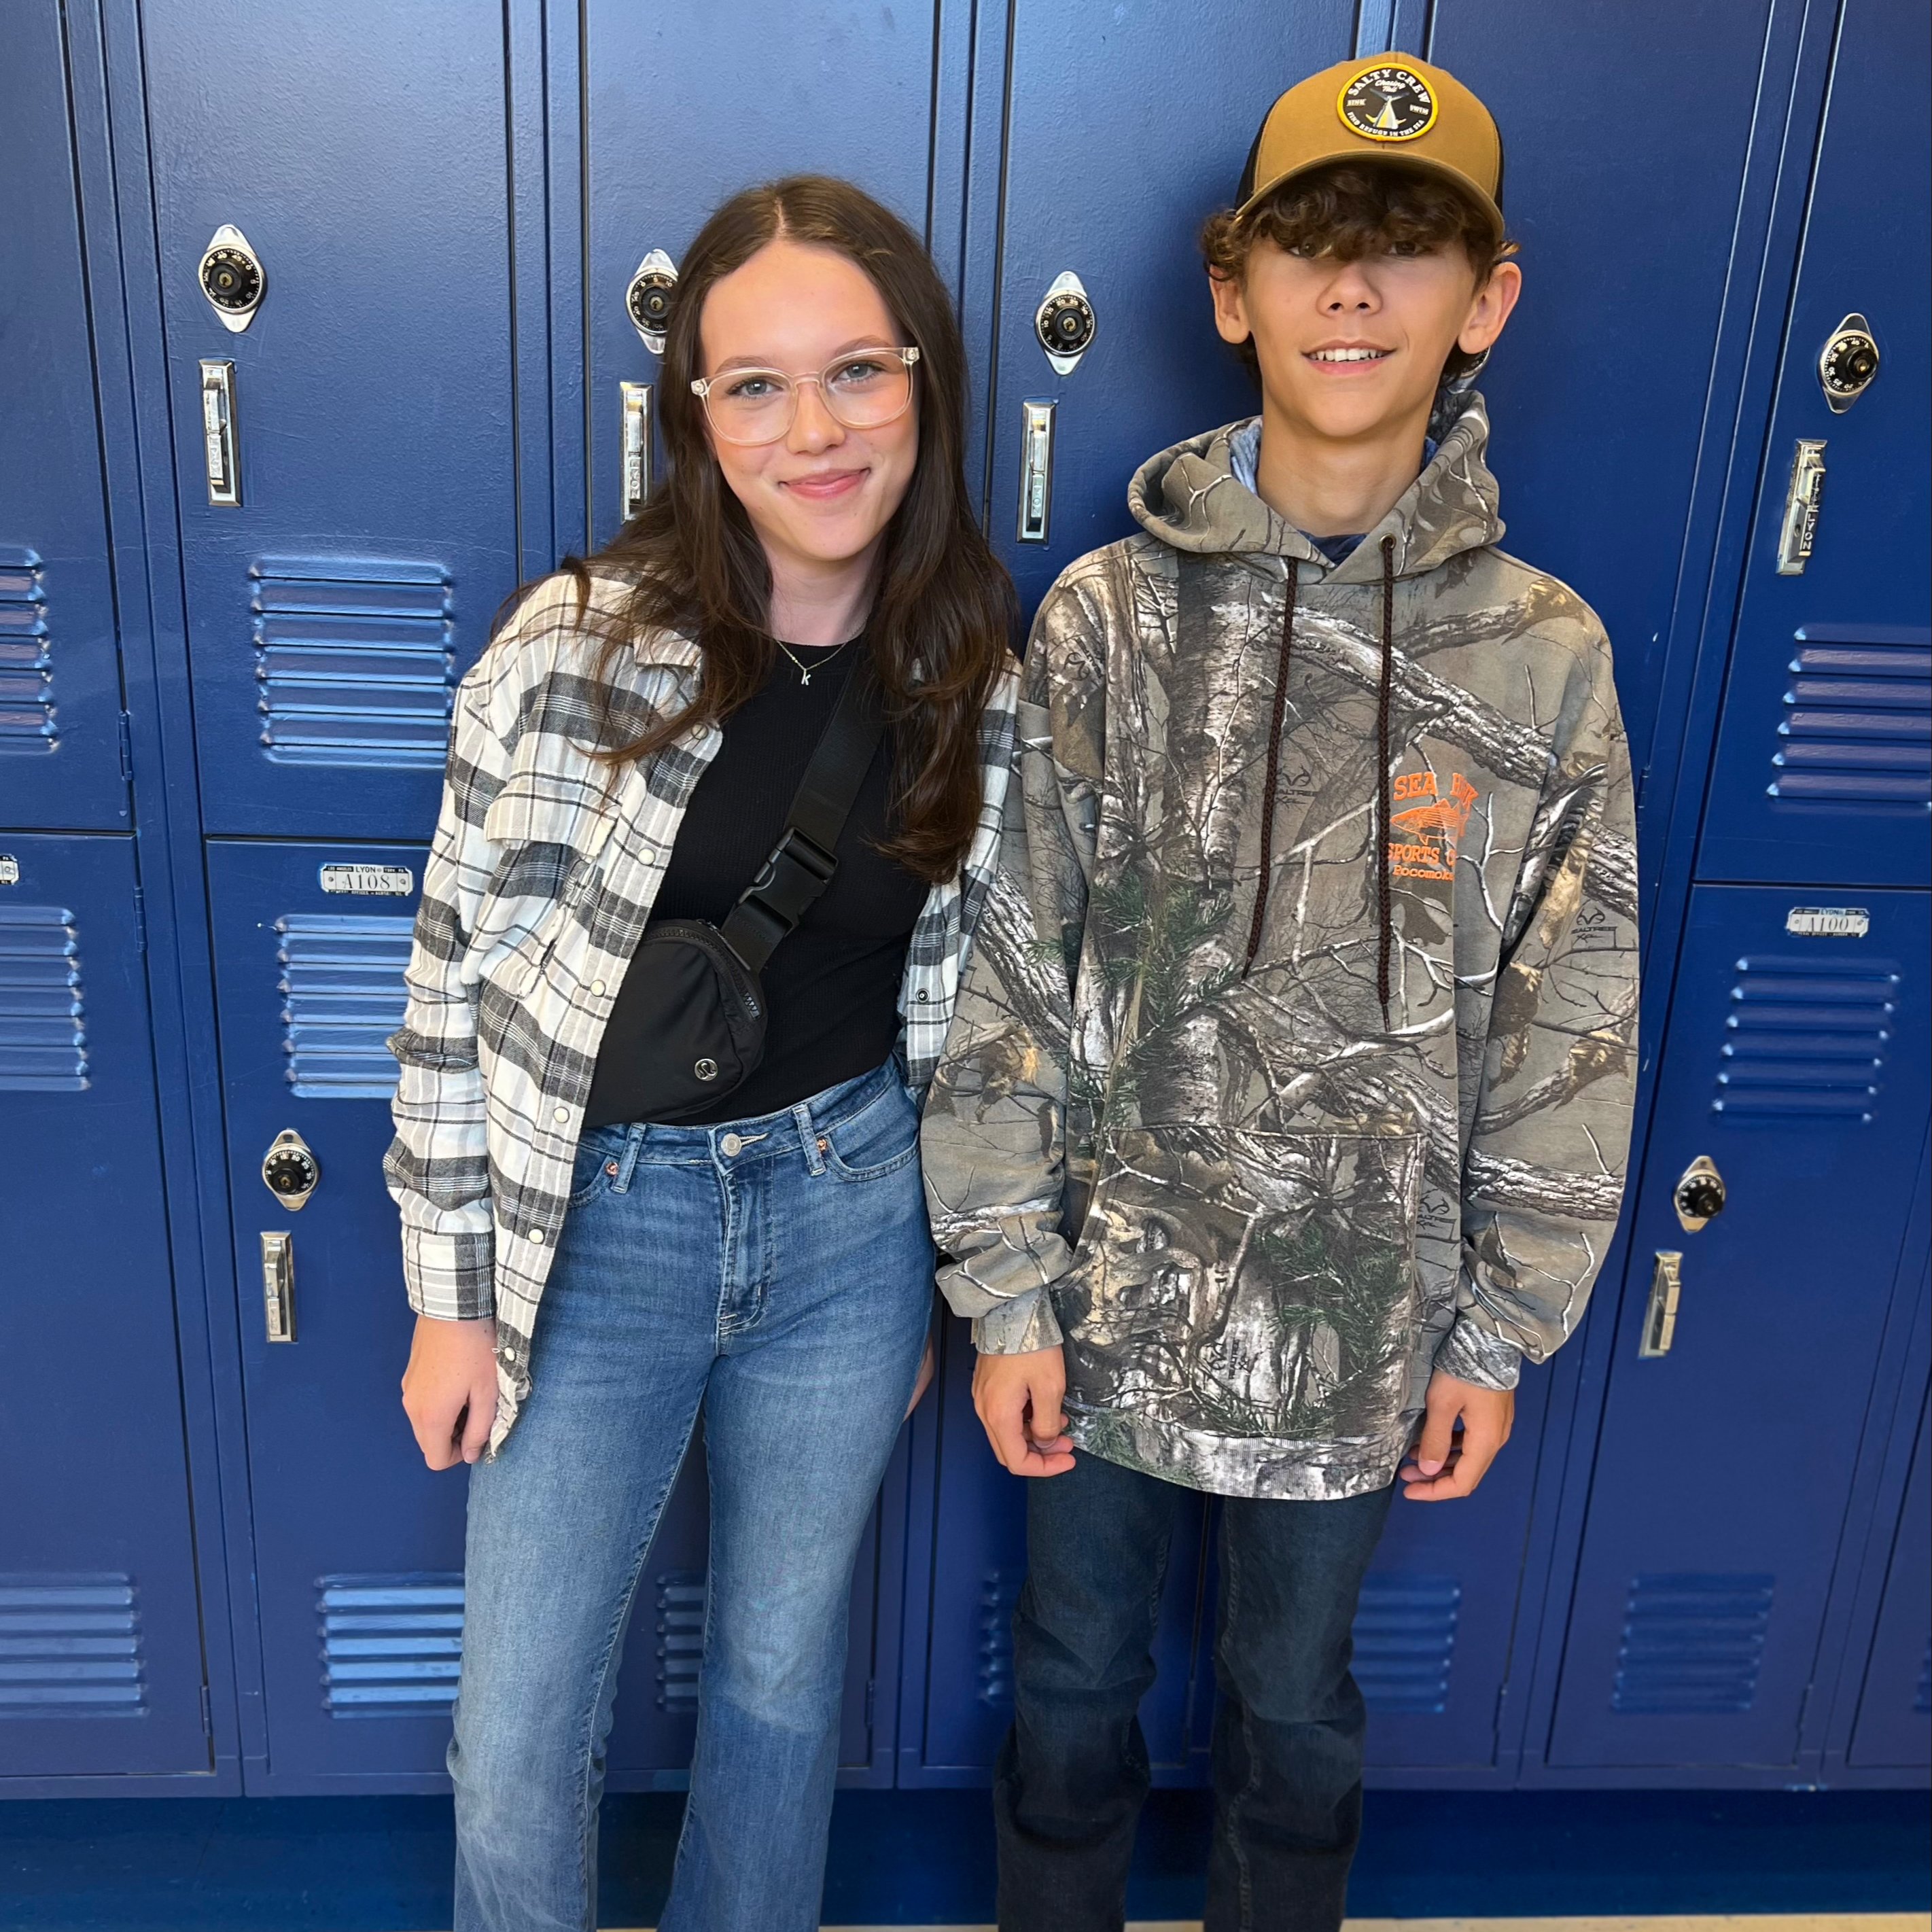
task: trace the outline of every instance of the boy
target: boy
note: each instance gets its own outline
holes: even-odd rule
[[[976,1406],[1003,1464],[1030,1476],[1030,1568],[1014,1621],[1016,1718],[996,1777],[1002,1932],[1093,1932],[1121,1924],[1132,1830],[1149,1779],[1138,1722],[1176,1483],[1222,1496],[1210,1932],[1337,1928],[1360,1820],[1364,1705],[1348,1670],[1350,1622],[1397,1475],[1415,1500],[1467,1496],[1508,1436],[1520,1358],[1541,1360],[1574,1329],[1619,1210],[1634,1076],[1636,894],[1629,764],[1601,626],[1566,586],[1502,553],[1483,404],[1467,382],[1505,324],[1521,284],[1496,203],[1501,146],[1488,111],[1442,70],[1396,55],[1344,63],[1284,93],[1262,124],[1234,208],[1203,232],[1217,328],[1258,374],[1262,414],[1151,458],[1130,486],[1142,532],[1070,566],[1035,620],[1019,716],[1022,784],[926,1121],[925,1172],[950,1301],[974,1322]]]

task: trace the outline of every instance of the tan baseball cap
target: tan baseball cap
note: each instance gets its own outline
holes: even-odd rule
[[[1494,118],[1474,94],[1444,70],[1406,54],[1390,52],[1345,61],[1300,82],[1276,98],[1257,135],[1238,191],[1238,212],[1243,212],[1280,183],[1307,170],[1339,161],[1394,161],[1450,176],[1499,212],[1502,147]]]

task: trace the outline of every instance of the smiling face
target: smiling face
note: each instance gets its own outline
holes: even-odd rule
[[[912,481],[920,449],[917,376],[910,406],[890,424],[860,431],[844,427],[830,412],[817,382],[800,383],[791,428],[775,442],[754,446],[730,443],[710,434],[710,445],[726,483],[742,506],[772,566],[775,588],[798,578],[818,578],[868,562]],[[877,285],[848,256],[832,248],[800,244],[780,236],[710,288],[699,325],[703,375],[713,382],[728,382],[734,369],[759,368],[814,375],[856,350],[908,346]]]
[[[1501,332],[1521,284],[1515,262],[1499,262],[1479,287],[1468,256],[1460,246],[1400,242],[1354,260],[1283,247],[1258,236],[1239,278],[1216,275],[1212,281],[1217,329],[1230,342],[1251,338],[1263,386],[1266,415],[1301,435],[1334,442],[1372,442],[1425,426],[1446,359],[1454,349],[1472,354],[1489,348]]]

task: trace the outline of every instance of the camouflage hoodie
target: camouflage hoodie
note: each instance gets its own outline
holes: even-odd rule
[[[1018,718],[1023,807],[1008,806],[1001,858],[925,1119],[924,1165],[946,1294],[986,1352],[1065,1343],[1072,1435],[1087,1450],[1177,1482],[1227,1495],[1346,1496],[1387,1484],[1412,1438],[1432,1366],[1492,1388],[1514,1386],[1522,1355],[1541,1360],[1574,1328],[1620,1209],[1635,1072],[1636,896],[1629,763],[1601,625],[1567,586],[1503,553],[1482,399],[1471,393],[1417,482],[1344,562],[1335,566],[1238,479],[1225,428],[1152,458],[1129,493],[1143,532],[1086,556],[1063,573],[1035,620]]]

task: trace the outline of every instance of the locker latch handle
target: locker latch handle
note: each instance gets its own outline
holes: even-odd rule
[[[1802,574],[1813,550],[1826,472],[1823,452],[1827,446],[1822,439],[1798,439],[1796,442],[1780,530],[1777,574],[1788,575]]]
[[[264,1231],[259,1235],[266,1340],[271,1343],[295,1341],[293,1236],[287,1231]]]
[[[641,511],[650,494],[652,480],[652,385],[628,380],[620,382],[621,430],[620,520],[627,524]]]
[[[1050,400],[1023,401],[1017,538],[1021,543],[1044,544],[1048,539],[1051,506],[1056,404]]]
[[[1679,1251],[1658,1251],[1654,1253],[1652,1282],[1639,1351],[1641,1358],[1660,1358],[1669,1353],[1672,1344],[1681,1292],[1682,1253]]]

